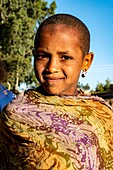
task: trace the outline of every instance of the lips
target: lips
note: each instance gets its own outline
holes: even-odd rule
[[[52,82],[58,82],[64,79],[64,77],[44,77],[44,80],[49,83]]]

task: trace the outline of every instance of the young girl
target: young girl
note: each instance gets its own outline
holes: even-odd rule
[[[84,96],[77,88],[78,79],[82,70],[82,76],[89,68],[93,59],[93,52],[89,53],[90,39],[90,33],[84,23],[74,16],[67,14],[56,14],[44,20],[37,30],[35,41],[35,47],[33,51],[34,59],[34,65],[35,73],[40,85],[37,89],[26,91],[20,95],[10,104],[7,107],[1,115],[0,140],[2,148],[1,151],[1,169],[26,170],[30,169],[35,170],[109,170],[113,169],[113,112],[109,105],[101,98]]]

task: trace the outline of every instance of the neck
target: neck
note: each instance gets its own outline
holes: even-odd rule
[[[54,96],[54,94],[50,94],[42,87],[44,86],[39,86],[37,89],[38,92],[43,95],[48,96]],[[57,94],[59,95],[62,96],[60,95],[65,96],[78,96],[79,92],[77,89],[76,89],[74,93],[72,95],[70,94]]]

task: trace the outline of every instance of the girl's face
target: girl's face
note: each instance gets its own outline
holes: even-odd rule
[[[81,49],[79,45],[79,37],[78,32],[71,28],[63,25],[55,25],[55,26],[51,28],[51,26],[47,26],[41,31],[36,48],[33,54],[35,59],[34,60],[34,65],[36,77],[47,93],[52,94],[60,94],[75,95],[77,92],[77,85],[80,73],[82,68],[84,64],[82,57],[82,53]]]

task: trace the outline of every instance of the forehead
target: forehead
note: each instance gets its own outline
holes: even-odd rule
[[[77,36],[78,35],[79,37],[79,33],[80,34],[78,29],[76,27],[68,26],[70,25],[60,24],[49,24],[45,26],[40,29],[39,33],[47,32],[51,32],[53,35],[54,33],[59,31],[60,33],[64,33],[64,30],[66,32],[70,32]]]
[[[43,35],[48,35],[49,33],[51,39],[51,36],[54,36],[54,39],[56,35],[58,39],[62,35],[69,37],[74,39],[72,40],[76,40],[75,41],[80,47],[80,34],[77,28],[72,27],[64,24],[59,24],[53,25],[55,24],[50,24],[48,25],[47,25],[41,28],[38,33],[37,37],[35,37],[39,40],[36,42],[38,42],[42,39]]]
[[[64,25],[49,25],[47,26],[42,29],[41,30],[37,36],[38,36],[37,41],[35,44],[35,48],[37,49],[41,48],[45,49],[50,52],[51,50],[52,52],[56,50],[59,51],[70,51],[71,54],[75,54],[79,49],[80,53],[82,53],[82,49],[81,49],[79,36],[78,31],[77,31],[74,29],[70,27],[68,27]]]

